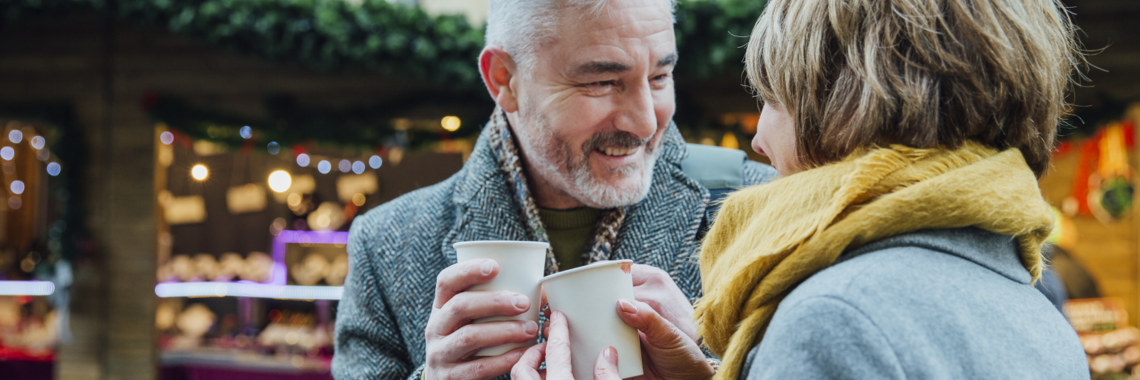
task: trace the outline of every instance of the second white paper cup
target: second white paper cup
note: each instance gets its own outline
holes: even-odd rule
[[[541,242],[511,241],[472,241],[453,244],[456,250],[458,262],[480,259],[491,259],[499,263],[499,271],[495,278],[489,282],[471,287],[467,291],[508,291],[526,295],[529,299],[532,307],[526,312],[516,316],[483,318],[475,320],[474,323],[481,323],[510,320],[531,321],[538,323],[541,295],[539,283],[543,276],[547,249],[549,244]],[[526,342],[508,344],[482,349],[475,356],[497,356],[519,347],[528,347],[536,344],[536,339]]]
[[[626,324],[618,315],[617,303],[619,299],[634,300],[632,277],[632,260],[599,262],[548,276],[541,281],[551,309],[561,311],[568,319],[573,376],[577,379],[592,379],[596,360],[604,347],[611,346],[617,350],[619,375],[622,379],[643,375],[639,336],[636,329]]]

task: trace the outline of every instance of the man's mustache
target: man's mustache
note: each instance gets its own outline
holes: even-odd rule
[[[629,132],[619,131],[612,131],[610,132],[603,132],[593,135],[590,139],[583,143],[583,153],[588,153],[600,147],[619,148],[632,148],[647,145],[653,137],[653,135],[643,139],[638,138]]]

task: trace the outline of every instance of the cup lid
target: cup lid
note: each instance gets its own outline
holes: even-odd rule
[[[539,280],[540,285],[546,282],[578,273],[609,266],[620,265],[632,265],[634,261],[625,259],[623,260],[615,260],[601,261],[582,266],[565,271],[560,272],[546,276]]]
[[[457,249],[466,247],[477,246],[490,246],[499,245],[532,248],[538,248],[545,249],[549,247],[549,244],[544,242],[526,241],[494,240],[482,240],[480,241],[469,241],[454,243],[453,247]]]

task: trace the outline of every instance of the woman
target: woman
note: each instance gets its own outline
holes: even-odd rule
[[[717,379],[919,378],[924,379],[1088,379],[1089,375],[1080,342],[1061,314],[1031,284],[1042,275],[1041,245],[1052,228],[1052,214],[1035,182],[1047,169],[1058,123],[1068,105],[1065,98],[1072,74],[1083,62],[1068,15],[1057,0],[770,0],[750,38],[746,58],[748,78],[764,106],[752,147],[770,158],[783,177],[769,184],[739,191],[725,201],[700,255],[705,295],[696,307],[704,343],[723,360]],[[597,364],[604,374],[615,360],[602,354]],[[548,371],[560,371],[552,351],[547,353]]]

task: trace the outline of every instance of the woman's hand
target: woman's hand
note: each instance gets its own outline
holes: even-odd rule
[[[641,342],[644,378],[655,380],[673,380],[710,379],[714,374],[713,369],[696,343],[690,336],[672,324],[646,303],[628,300],[619,300],[616,310],[623,321],[638,330]]]
[[[553,311],[549,317],[547,334],[548,340],[541,344],[529,348],[511,371],[511,378],[517,380],[573,380],[568,328],[568,324],[564,315],[558,311]],[[594,372],[594,380],[621,380],[618,371],[616,350],[612,347],[608,347],[597,356]],[[545,358],[546,364],[546,370],[542,371],[537,370]]]

